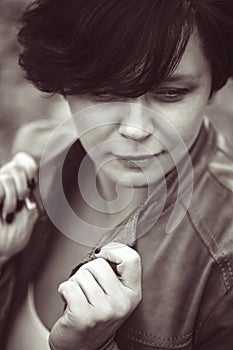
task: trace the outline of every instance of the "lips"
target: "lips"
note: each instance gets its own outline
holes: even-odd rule
[[[146,160],[153,158],[153,155],[142,155],[138,156],[125,156],[119,157],[127,160],[137,161],[141,161]]]
[[[125,159],[123,160],[136,161],[146,161],[152,159],[154,157],[156,157],[163,153],[165,151],[161,151],[155,154],[143,155],[134,156],[130,155],[121,155],[115,156],[118,158]]]
[[[153,155],[139,155],[135,157],[136,156],[129,155],[131,156],[126,155],[118,156],[120,160],[128,164],[128,166],[135,168],[136,167],[144,167],[149,166],[154,158],[159,156],[161,154],[165,152],[163,151]]]

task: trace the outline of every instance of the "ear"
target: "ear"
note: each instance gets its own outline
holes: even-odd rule
[[[214,92],[212,92],[209,98],[208,102],[208,106],[212,105],[215,100],[217,93],[215,90]]]

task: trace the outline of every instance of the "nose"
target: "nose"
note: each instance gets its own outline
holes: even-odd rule
[[[119,128],[119,132],[123,137],[137,141],[141,142],[149,136],[149,133],[145,130],[137,126],[132,125],[128,124],[121,124]]]
[[[119,128],[119,132],[124,138],[131,139],[135,141],[141,142],[148,138],[151,134],[149,126],[150,126],[149,120],[147,116],[146,109],[141,103],[136,102],[134,103],[130,103],[124,116],[121,121]]]

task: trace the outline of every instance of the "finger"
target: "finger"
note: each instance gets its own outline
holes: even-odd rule
[[[25,227],[27,228],[23,231],[30,231],[30,230],[35,223],[39,216],[39,212],[37,208],[36,208],[32,210],[28,211],[28,209],[24,206],[20,212],[15,214],[15,219],[14,221],[15,225],[19,225],[19,227]]]
[[[141,263],[139,254],[133,249],[125,245],[116,242],[112,242],[105,246],[101,249],[100,253],[96,254],[96,257],[101,257],[111,262],[116,264],[116,268],[119,275],[122,283],[126,286],[132,289],[137,285],[139,285],[139,281],[141,280]]]
[[[33,228],[37,219],[39,215],[38,210],[34,210],[29,212],[25,207],[23,207],[20,213],[15,213],[14,218],[12,225],[8,225],[7,236],[9,242],[11,242],[10,251],[9,250],[10,256],[11,256],[17,253],[23,249],[27,244],[30,238],[33,231]]]
[[[36,161],[28,154],[24,152],[20,152],[15,155],[12,160],[15,164],[19,165],[24,168],[27,175],[28,180],[35,179],[36,183],[37,181],[37,177],[38,167]]]
[[[39,212],[36,207],[34,210],[27,211],[29,210],[25,207],[23,207],[21,211],[19,213],[15,213],[14,224],[19,227],[25,227],[23,234],[29,232],[31,233],[31,228],[32,230],[34,223],[35,225],[36,220],[39,216]],[[31,235],[30,233],[29,237]]]
[[[80,268],[75,275],[73,275],[69,280],[74,281],[79,285],[83,292],[87,300],[91,305],[96,306],[101,303],[101,302],[106,295],[104,291],[98,283],[91,273],[91,272],[86,269],[82,269]]]
[[[69,281],[66,281],[61,284],[60,285],[58,289],[59,294],[64,298],[67,304],[67,306],[72,313],[78,313],[85,312],[87,308],[87,307],[91,307],[86,298],[86,297],[83,292],[79,285],[75,282],[71,280],[67,280]]]
[[[33,210],[37,208],[37,205],[35,201],[34,200],[33,196],[31,195],[25,198],[25,203],[26,207],[28,210],[29,211]]]
[[[25,171],[22,167],[18,166],[18,167],[13,169],[12,172],[12,176],[14,180],[17,194],[17,196],[19,200],[23,200],[29,193],[29,191],[27,181],[27,175]]]
[[[5,193],[4,188],[0,180],[0,206],[1,210],[2,208],[3,201],[5,197]]]
[[[24,215],[24,213],[26,213],[25,217],[27,217],[28,223],[30,225],[35,223],[35,218],[36,220],[39,216],[39,210],[35,206],[32,210],[28,210],[26,206],[22,208],[22,214],[21,213],[21,212],[16,214],[16,219],[22,215]]]
[[[15,164],[12,162],[10,162],[0,170],[0,173],[4,173],[9,174],[13,178],[15,185],[17,196],[17,197],[19,200],[23,200],[25,196],[27,196],[29,193],[30,192],[28,187],[27,180],[27,175],[25,170],[22,166]]]
[[[118,278],[108,262],[105,259],[101,258],[97,258],[83,265],[78,271],[74,276],[74,279],[77,273],[81,270],[88,270],[94,277],[105,293],[109,295],[115,295],[122,286]]]
[[[2,217],[5,221],[7,218],[8,213],[9,215],[13,214],[16,208],[17,200],[16,190],[14,182],[11,176],[10,176],[6,174],[1,174],[0,177],[0,182],[4,190],[4,201],[2,207]]]

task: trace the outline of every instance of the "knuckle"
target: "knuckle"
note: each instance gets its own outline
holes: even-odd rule
[[[8,163],[6,164],[2,166],[1,166],[0,170],[0,174],[3,174],[8,172],[11,167],[10,168],[10,163]]]
[[[109,266],[109,263],[103,258],[98,258],[94,260],[93,259],[93,264],[94,264],[100,268],[105,268]]]
[[[129,257],[130,261],[136,264],[140,264],[141,263],[141,259],[140,256],[136,250],[132,249],[131,250],[131,251],[129,255]]]
[[[27,153],[23,152],[18,152],[13,158],[13,162],[15,162],[17,164],[22,166],[27,169],[29,168],[32,171],[36,172],[37,168],[38,168],[35,160]]]
[[[135,251],[136,252],[131,252],[131,254],[128,254],[125,258],[121,265],[125,267],[130,266],[135,269],[135,272],[140,272],[141,270],[141,259],[139,254]]]
[[[11,172],[15,179],[19,179],[19,181],[22,177],[26,176],[26,173],[24,168],[20,165],[14,165],[14,167],[12,167],[12,171]]]
[[[127,246],[126,245],[122,251],[122,257],[124,257],[124,261],[131,262],[137,264],[141,262],[141,259],[139,253],[134,249],[130,247]]]
[[[22,172],[23,168],[22,170],[22,165],[19,164],[12,160],[13,161],[11,161],[7,164],[5,169],[10,172],[11,171]]]
[[[76,296],[75,283],[76,282],[72,280],[68,280],[68,281],[63,282],[61,286],[64,292],[65,291],[71,298]]]
[[[103,258],[98,258],[93,260],[89,262],[88,262],[82,266],[81,266],[80,270],[83,269],[93,269],[91,268],[98,269],[102,269],[107,267],[108,265],[107,261]]]
[[[72,313],[68,313],[68,315],[69,323],[73,325],[74,328],[81,332],[85,332],[94,328],[95,328],[98,322],[98,321],[94,315],[87,314],[85,315],[80,316],[80,314],[77,309],[76,311]]]
[[[2,182],[4,184],[8,186],[12,186],[12,184],[16,185],[17,180],[20,180],[23,173],[23,171],[21,167],[18,167],[13,165],[9,165],[9,167],[7,167],[0,171],[0,179]]]
[[[6,163],[7,164],[2,165],[0,169],[0,173],[7,173],[12,171],[12,169],[14,169],[16,164],[12,161],[14,160],[12,160]]]
[[[83,266],[81,266],[75,274],[75,275],[72,276],[69,280],[77,282],[83,280],[85,280],[90,274],[90,273],[87,268],[86,268]]]

